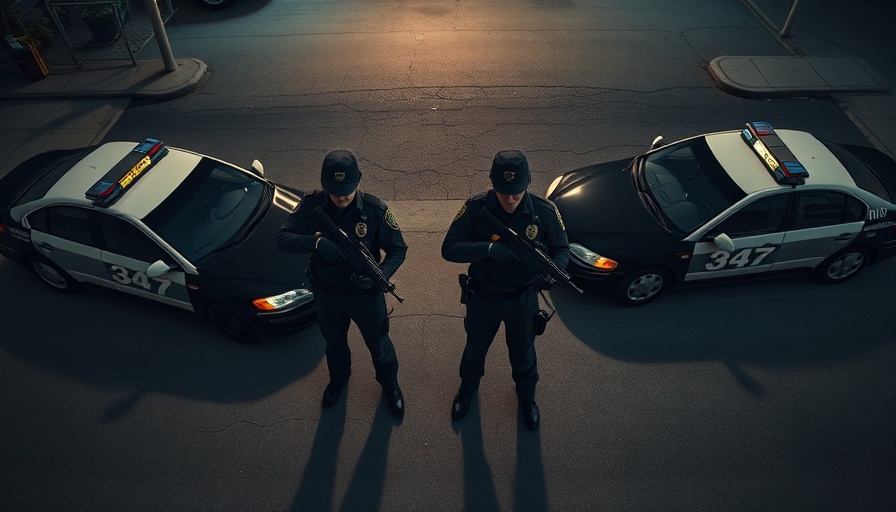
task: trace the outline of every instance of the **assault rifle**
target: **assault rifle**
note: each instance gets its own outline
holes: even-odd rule
[[[476,217],[498,233],[518,255],[525,262],[541,273],[552,285],[556,284],[562,287],[568,285],[583,294],[583,290],[570,281],[570,274],[558,266],[548,254],[548,250],[542,243],[521,236],[496,218],[485,206],[477,212]]]
[[[388,280],[368,248],[363,244],[349,237],[342,229],[338,227],[328,215],[319,206],[310,212],[310,218],[322,231],[330,239],[344,249],[356,273],[369,278],[373,280],[375,286],[384,293],[389,293],[401,303],[405,300],[395,292],[395,285]]]

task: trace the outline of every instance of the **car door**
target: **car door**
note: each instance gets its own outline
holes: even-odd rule
[[[776,260],[784,239],[787,216],[792,195],[784,191],[761,197],[746,203],[715,226],[709,228],[695,245],[684,281],[692,281],[757,274],[768,272]],[[713,240],[719,234],[726,234],[734,244],[734,251],[728,251],[718,246]]]
[[[64,270],[77,281],[111,288],[115,288],[102,261],[101,252],[92,222],[92,210],[83,207],[58,205],[46,207],[27,215],[25,221],[31,230],[31,241],[39,253]]]
[[[853,242],[863,228],[867,209],[864,203],[850,195],[839,191],[827,190],[803,190],[796,194],[794,217],[791,227],[785,234],[783,244],[770,270],[782,270],[798,268],[813,268],[830,256]]]
[[[175,259],[138,227],[124,219],[105,213],[97,213],[97,223],[102,242],[101,260],[119,291],[193,311],[186,285],[185,274],[182,268],[176,264]],[[159,260],[169,265],[170,270],[162,276],[149,277],[146,272],[149,266]]]

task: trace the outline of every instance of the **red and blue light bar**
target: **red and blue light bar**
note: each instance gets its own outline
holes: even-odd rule
[[[146,138],[113,167],[85,193],[85,197],[99,206],[109,206],[119,199],[125,190],[169,152],[163,141],[152,138]]]
[[[805,183],[805,179],[809,177],[808,172],[777,134],[768,122],[750,122],[741,133],[742,137],[764,164],[776,181],[781,184],[800,185]]]

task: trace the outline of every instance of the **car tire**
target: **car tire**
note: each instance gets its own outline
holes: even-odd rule
[[[613,297],[617,304],[628,307],[644,305],[658,298],[669,285],[671,280],[671,274],[663,268],[657,267],[644,267],[628,273],[618,282],[613,291]]]
[[[34,257],[29,260],[29,268],[46,284],[54,289],[63,293],[71,293],[77,291],[80,287],[78,283],[66,272],[46,258],[40,257]]]
[[[200,0],[200,2],[205,8],[210,9],[221,9],[230,6],[233,2],[233,0]]]
[[[209,319],[214,326],[222,333],[232,339],[244,344],[256,344],[262,339],[262,334],[253,321],[249,317],[232,306],[220,302],[209,307]]]
[[[823,283],[832,284],[844,282],[856,276],[868,264],[869,258],[869,254],[868,250],[860,247],[853,247],[839,251],[827,259],[816,268],[815,275],[816,279]]]

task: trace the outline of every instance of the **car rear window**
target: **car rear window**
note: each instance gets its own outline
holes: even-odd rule
[[[78,152],[59,160],[55,161],[50,167],[43,169],[44,174],[39,178],[26,190],[19,197],[15,202],[13,206],[17,206],[44,197],[54,184],[76,164],[96,148],[91,148]],[[39,169],[34,172],[42,171]]]
[[[847,171],[853,179],[858,187],[876,195],[890,202],[893,202],[893,198],[885,185],[875,172],[868,167],[853,154],[838,145],[826,142],[823,142],[826,146],[844,166]]]

